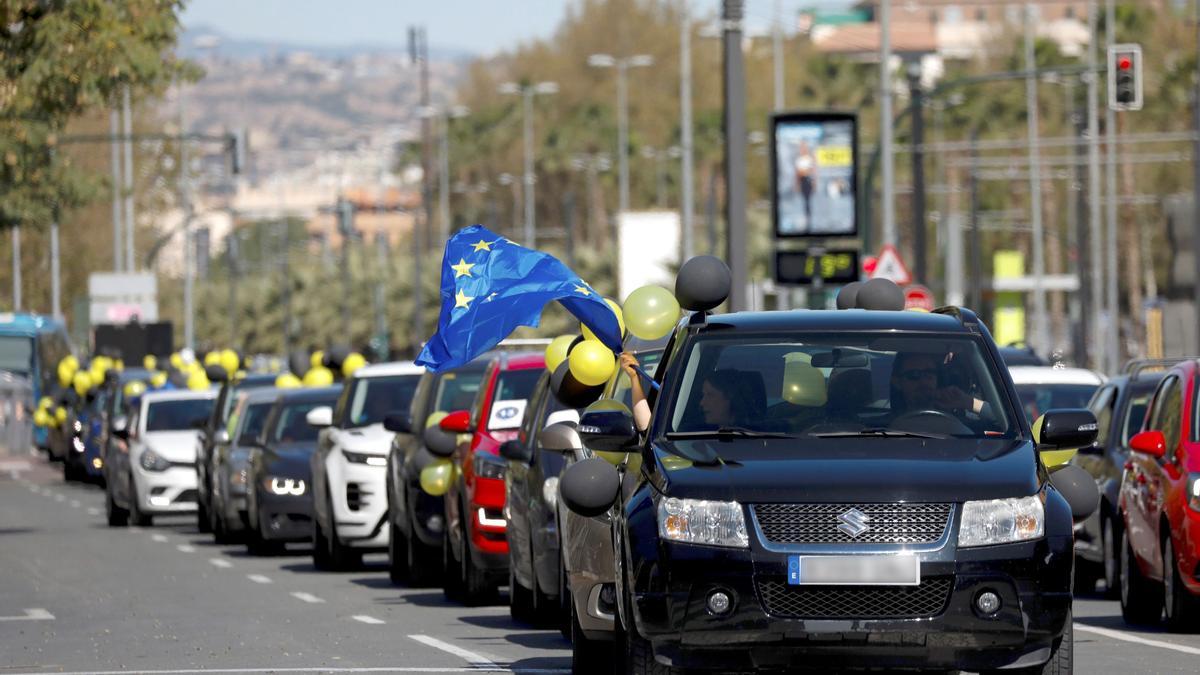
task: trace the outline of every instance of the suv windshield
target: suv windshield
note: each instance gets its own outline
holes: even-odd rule
[[[698,338],[684,356],[665,430],[669,434],[689,435],[722,430],[739,435],[879,436],[966,437],[1012,437],[1017,429],[999,377],[977,338],[941,335],[864,332],[841,334],[753,334]]]
[[[148,408],[146,420],[146,432],[181,430],[189,430],[197,428],[197,423],[207,420],[215,401],[209,397],[204,399],[188,399],[170,400],[151,403]]]
[[[32,372],[33,356],[33,338],[26,336],[17,336],[8,335],[0,337],[0,370],[10,371],[27,377]],[[56,367],[58,364],[47,364],[47,367]]]
[[[335,399],[299,401],[282,404],[270,437],[275,441],[286,443],[301,442],[314,442],[318,439],[319,430],[308,423],[306,417],[311,410],[323,406],[332,406],[336,403]]]
[[[1019,396],[1027,418],[1031,423],[1048,410],[1062,408],[1085,408],[1100,385],[1086,384],[1022,384],[1015,387]]]
[[[346,428],[359,427],[382,423],[386,416],[402,411],[408,410],[420,379],[420,374],[362,378],[355,382],[346,417],[343,423]]]

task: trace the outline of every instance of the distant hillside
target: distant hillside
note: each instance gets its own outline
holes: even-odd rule
[[[224,58],[237,59],[252,59],[299,52],[307,53],[322,58],[335,59],[370,54],[382,54],[407,55],[407,33],[400,32],[397,44],[356,44],[340,46],[317,46],[286,42],[275,42],[231,37],[216,29],[206,26],[195,26],[185,28],[179,39],[179,53],[189,58],[197,58],[209,51],[210,45],[216,45],[214,51]],[[466,51],[430,45],[430,61],[465,61],[471,59],[474,55]]]

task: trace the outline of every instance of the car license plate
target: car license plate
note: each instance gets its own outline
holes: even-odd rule
[[[864,555],[860,556],[788,556],[788,585],[918,585],[920,581],[920,567],[918,558],[913,555]]]

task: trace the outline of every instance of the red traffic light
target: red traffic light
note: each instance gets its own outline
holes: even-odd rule
[[[1133,64],[1132,58],[1128,56],[1120,56],[1118,59],[1117,65],[1120,70],[1127,70],[1131,68]]]

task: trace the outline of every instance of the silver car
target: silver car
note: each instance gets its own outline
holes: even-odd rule
[[[210,526],[217,543],[229,543],[233,537],[245,530],[247,519],[247,482],[250,454],[273,405],[280,395],[280,390],[275,388],[257,388],[237,394],[227,425],[217,431],[208,469],[208,475],[212,476],[212,501],[209,513]]]

